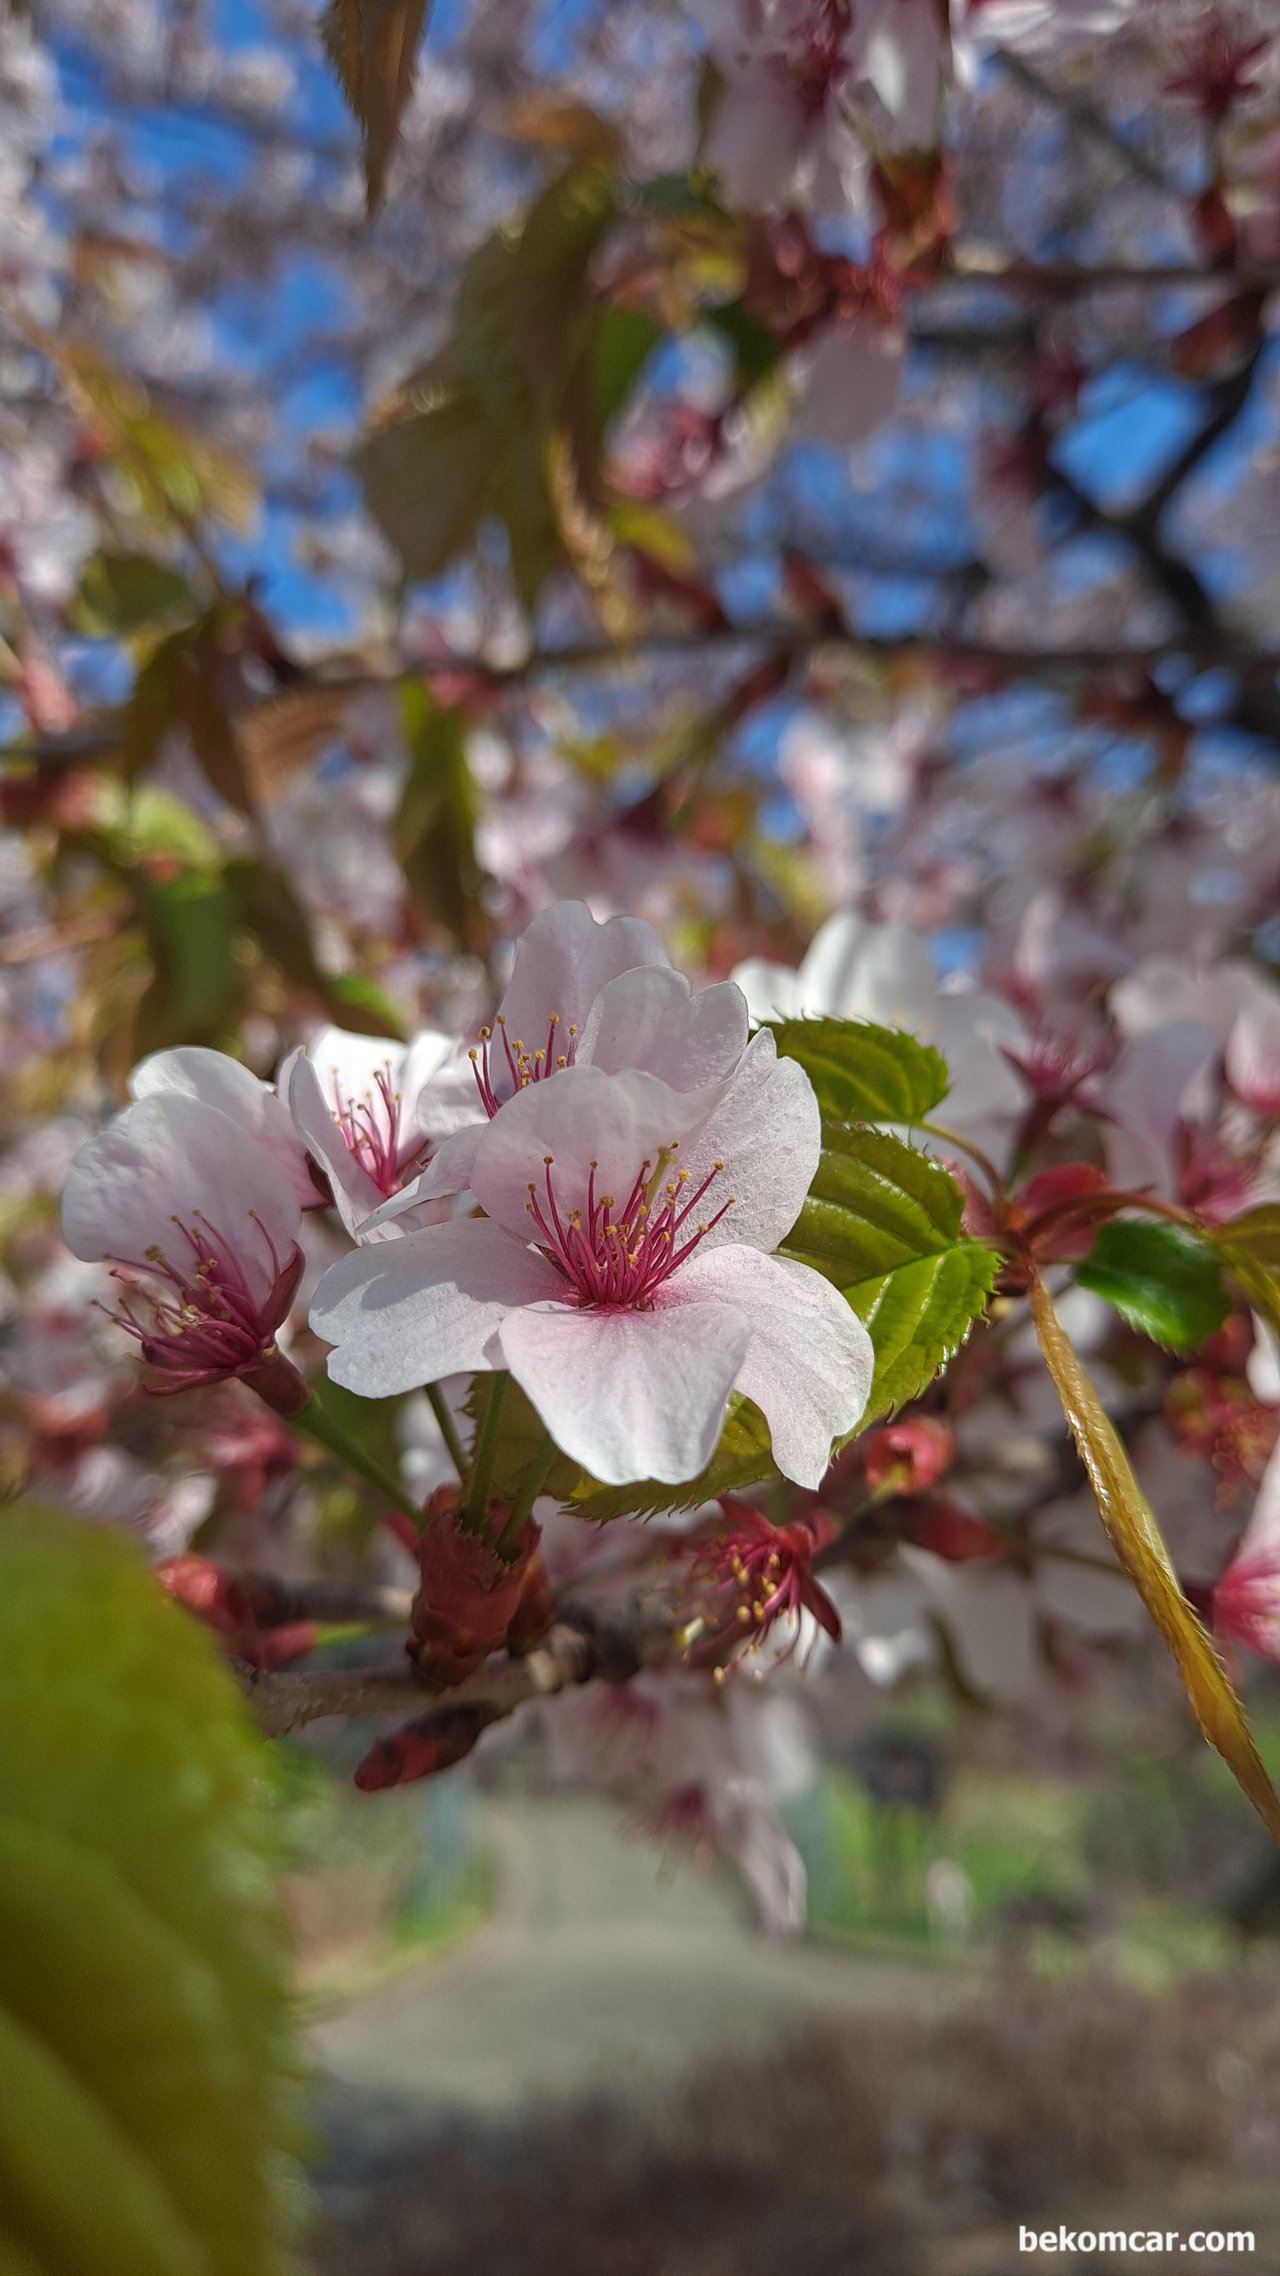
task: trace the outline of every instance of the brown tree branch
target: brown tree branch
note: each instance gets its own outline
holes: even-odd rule
[[[674,1631],[670,1611],[638,1598],[616,1618],[605,1619],[580,1606],[562,1604],[559,1619],[536,1649],[523,1656],[493,1661],[462,1682],[444,1691],[428,1691],[411,1670],[375,1669],[258,1670],[238,1663],[234,1671],[264,1732],[278,1737],[323,1717],[397,1713],[413,1717],[471,1707],[483,1709],[489,1722],[507,1717],[526,1702],[593,1679],[619,1683],[670,1655]]]

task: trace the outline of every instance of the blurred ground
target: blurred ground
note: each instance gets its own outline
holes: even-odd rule
[[[1056,1990],[968,1966],[920,1967],[759,1940],[731,1883],[630,1835],[606,1803],[534,1796],[485,1803],[500,1875],[494,1916],[462,1947],[408,1971],[315,2025],[312,2044],[324,2076],[316,2111],[328,2151],[321,2170],[316,2276],[794,2276],[1014,2276],[1038,2264],[1017,2252],[1018,2226],[1253,2228],[1253,2255],[1144,2255],[1144,2269],[1280,2270],[1280,2014],[1274,1981],[1190,1986],[1155,2003],[1100,1981]],[[1140,2263],[1064,2252],[1046,2265],[1079,2276]]]

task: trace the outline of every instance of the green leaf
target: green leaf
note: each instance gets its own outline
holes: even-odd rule
[[[331,0],[320,23],[323,41],[346,99],[361,128],[364,152],[368,211],[374,214],[381,203],[400,120],[411,93],[418,47],[426,20],[428,0]]]
[[[101,552],[90,557],[83,567],[72,610],[73,629],[90,637],[119,639],[174,617],[193,617],[199,613],[200,601],[186,578],[180,572],[144,554]]]
[[[467,547],[490,503],[496,464],[494,437],[475,400],[457,388],[436,404],[374,431],[359,446],[352,460],[369,510],[380,531],[399,556],[408,581],[432,581]]]
[[[810,1077],[825,1120],[841,1124],[862,1121],[919,1124],[946,1095],[949,1082],[946,1064],[940,1053],[902,1031],[862,1021],[818,1017],[770,1021],[780,1056],[796,1059]]]
[[[236,957],[235,907],[224,878],[217,871],[187,870],[168,878],[139,871],[135,873],[134,886],[154,974],[139,1006],[135,1044],[140,1054],[186,1042],[211,1043],[223,1036],[240,996],[242,973]]]
[[[232,1684],[200,1629],[168,1601],[120,1535],[30,1508],[0,1514],[0,1889],[0,2266],[65,2276],[274,2276],[288,2266],[284,2154],[294,2135],[282,1938],[272,1896],[270,1832],[262,1804],[264,1755]]]
[[[840,1288],[869,1331],[877,1356],[870,1403],[860,1427],[922,1392],[960,1344],[983,1309],[1001,1262],[994,1252],[962,1233],[963,1196],[946,1169],[888,1132],[825,1124],[820,1165],[799,1218],[783,1247],[784,1253],[818,1270]]]
[[[748,1400],[734,1394],[716,1452],[706,1470],[695,1479],[678,1484],[649,1481],[622,1486],[602,1486],[583,1476],[568,1502],[569,1513],[588,1522],[605,1523],[627,1516],[642,1519],[667,1512],[691,1510],[719,1495],[777,1479],[768,1425],[757,1407]]]
[[[1280,1807],[1239,1704],[1210,1639],[1183,1593],[1155,1518],[1136,1481],[1124,1447],[1070,1341],[1064,1333],[1044,1283],[1033,1274],[1029,1291],[1033,1317],[1048,1371],[1053,1380],[1112,1547],[1172,1653],[1203,1736],[1220,1753],[1274,1838],[1280,1841]]]
[[[401,1038],[405,1028],[396,1007],[375,982],[360,974],[335,975],[325,970],[318,960],[307,913],[284,873],[268,862],[239,857],[226,864],[226,880],[233,899],[238,926],[295,987],[315,996],[334,1023],[351,1031]]]
[[[1265,1320],[1275,1335],[1280,1335],[1280,1204],[1270,1203],[1256,1207],[1222,1227],[1206,1232],[1222,1261],[1254,1310]]]
[[[402,691],[400,712],[410,759],[399,807],[392,826],[392,846],[415,906],[428,921],[440,925],[460,944],[472,943],[481,878],[475,850],[476,801],[474,783],[466,759],[464,723],[459,713],[436,704],[423,684],[409,681]]]
[[[1193,1351],[1221,1326],[1229,1308],[1220,1261],[1209,1245],[1166,1224],[1125,1218],[1101,1226],[1089,1257],[1075,1269],[1076,1283],[1103,1297],[1132,1327],[1168,1349],[1179,1352]]]
[[[780,362],[783,351],[782,342],[746,310],[738,301],[710,309],[706,313],[706,321],[726,340],[733,354],[735,376],[740,385],[750,387],[773,370]]]
[[[598,430],[602,433],[623,407],[657,343],[667,336],[662,326],[644,310],[622,306],[605,307],[593,324],[590,348],[591,399]]]

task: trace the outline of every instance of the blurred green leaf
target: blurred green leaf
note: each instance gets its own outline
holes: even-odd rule
[[[801,1213],[782,1251],[820,1272],[839,1288],[868,1329],[877,1357],[870,1402],[859,1428],[921,1393],[962,1342],[983,1310],[1000,1265],[996,1253],[962,1233],[963,1198],[951,1175],[940,1165],[885,1131],[824,1124],[820,1165]]]
[[[1104,1298],[1133,1328],[1172,1351],[1192,1352],[1222,1325],[1230,1306],[1220,1260],[1209,1245],[1169,1225],[1129,1218],[1102,1225],[1088,1259],[1076,1266],[1076,1283]]]
[[[94,638],[123,638],[171,618],[191,618],[199,613],[200,601],[185,576],[148,555],[104,552],[93,555],[84,565],[70,615],[74,630]]]
[[[708,309],[705,320],[727,342],[733,357],[735,378],[740,387],[749,388],[773,371],[781,360],[783,349],[781,341],[747,312],[739,301]]]
[[[327,972],[318,961],[308,914],[285,874],[274,863],[239,857],[227,863],[225,874],[238,925],[294,987],[316,998],[336,1024],[357,1032],[400,1037],[404,1027],[396,1008],[376,982],[360,974],[336,975]]]
[[[204,1633],[168,1601],[121,1535],[46,1512],[13,1507],[0,1515],[0,2068],[0,2248],[42,2276],[279,2276],[292,2267],[284,2153],[294,2133],[282,1938],[272,1896],[262,1748]]]
[[[1226,1225],[1206,1231],[1205,1237],[1211,1239],[1223,1263],[1255,1311],[1267,1322],[1273,1333],[1280,1337],[1280,1204],[1268,1203],[1254,1208]]]
[[[401,714],[410,761],[392,831],[392,846],[416,908],[427,921],[444,927],[456,942],[473,945],[479,905],[480,870],[475,851],[476,802],[474,785],[466,757],[464,724],[460,713],[437,704],[421,682],[407,682],[401,694]]]
[[[663,327],[644,310],[614,305],[603,309],[592,325],[590,345],[591,396],[597,427],[601,435],[624,405],[657,343],[667,336]]]
[[[453,389],[440,403],[373,431],[358,447],[353,462],[370,514],[400,559],[409,582],[433,580],[467,547],[490,503],[495,471],[494,443],[489,427],[477,404],[462,389]]]
[[[795,1059],[810,1077],[825,1121],[840,1123],[863,1121],[919,1124],[945,1096],[950,1082],[945,1061],[939,1052],[902,1031],[862,1021],[819,1017],[769,1021],[780,1056]]]
[[[374,213],[381,203],[401,116],[411,93],[417,53],[427,16],[427,0],[330,0],[320,24],[324,44],[344,93],[362,131],[369,213]]]
[[[166,878],[140,868],[135,874],[134,889],[154,974],[138,1008],[135,1044],[139,1055],[184,1042],[209,1043],[221,1040],[236,1008],[243,976],[236,957],[235,905],[224,876],[215,871],[187,870]]]

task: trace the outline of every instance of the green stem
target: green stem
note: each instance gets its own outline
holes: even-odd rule
[[[439,1428],[447,1450],[461,1481],[466,1475],[467,1463],[461,1440],[446,1402],[438,1384],[428,1384],[426,1388],[426,1394]]]
[[[492,1376],[484,1413],[478,1426],[469,1481],[459,1515],[459,1521],[465,1531],[483,1532],[493,1465],[499,1437],[502,1407],[509,1378],[503,1370]]]
[[[292,1418],[295,1428],[351,1469],[389,1503],[416,1524],[421,1523],[421,1511],[409,1498],[400,1484],[350,1434],[330,1409],[325,1396],[325,1378],[316,1378],[306,1405]]]
[[[1003,1176],[985,1153],[953,1131],[930,1119],[915,1125],[926,1134],[940,1139],[946,1144],[967,1155],[984,1174],[990,1185],[993,1197],[997,1200],[1002,1198],[1005,1190]]]
[[[522,1477],[514,1498],[507,1523],[496,1543],[497,1553],[506,1560],[514,1556],[522,1528],[546,1482],[559,1451],[549,1433],[532,1458]]]

